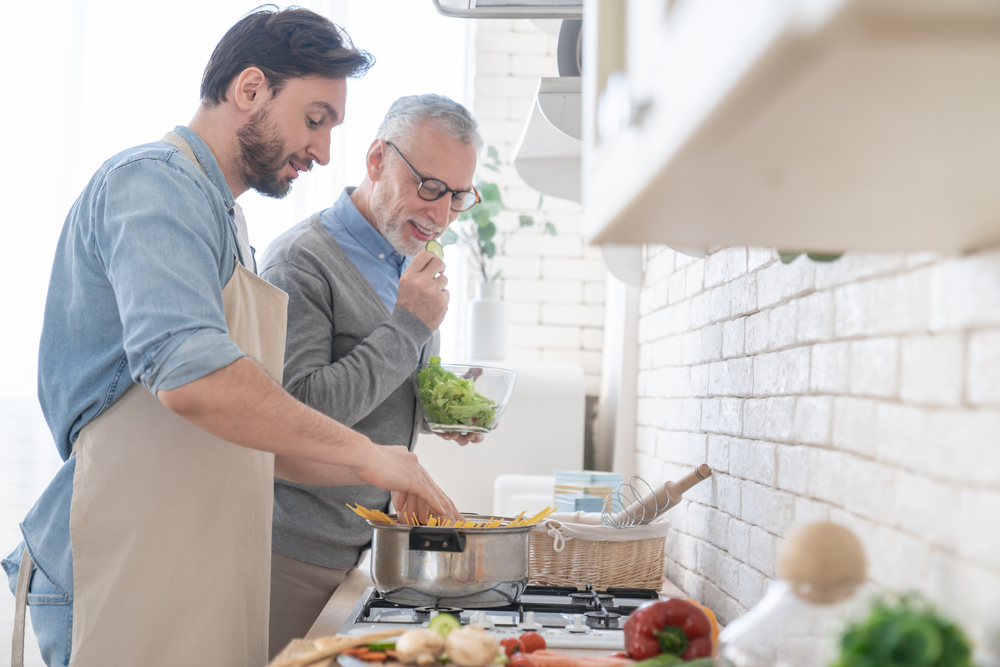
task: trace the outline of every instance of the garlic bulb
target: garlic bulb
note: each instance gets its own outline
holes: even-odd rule
[[[435,663],[438,657],[445,649],[445,641],[435,630],[423,629],[419,629],[406,632],[397,639],[395,649],[399,661],[405,664],[428,665]]]
[[[450,661],[462,667],[486,667],[493,663],[498,654],[499,643],[496,637],[481,628],[473,626],[467,626],[449,633],[445,641],[445,649]]]

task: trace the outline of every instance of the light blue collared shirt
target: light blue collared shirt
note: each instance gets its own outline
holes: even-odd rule
[[[350,198],[354,188],[346,188],[333,206],[321,212],[320,219],[323,226],[339,244],[349,258],[370,283],[391,314],[396,303],[400,276],[412,259],[401,254],[363,217]]]
[[[244,355],[229,338],[221,291],[232,275],[237,257],[243,262],[234,219],[234,199],[220,167],[207,145],[187,127],[179,126],[173,131],[185,139],[200,163],[201,171],[172,144],[160,141],[124,150],[101,166],[70,210],[58,241],[45,308],[39,354],[38,389],[40,404],[62,459],[66,462],[20,525],[34,562],[57,589],[71,599],[73,594],[73,567],[68,524],[75,464],[70,450],[81,429],[121,396],[134,381],[154,392],[181,386],[228,365]],[[21,548],[3,562],[13,592]]]

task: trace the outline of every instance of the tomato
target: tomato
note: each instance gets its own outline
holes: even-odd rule
[[[546,642],[543,636],[536,632],[529,631],[522,634],[519,638],[524,647],[524,652],[531,653],[537,650],[546,650]]]
[[[514,657],[512,657],[508,663],[507,667],[536,667],[535,663],[531,660],[529,656],[524,654],[519,654]]]
[[[501,647],[503,647],[508,658],[512,656],[516,653],[525,653],[526,651],[525,646],[519,638],[510,637],[503,639],[499,642]]]

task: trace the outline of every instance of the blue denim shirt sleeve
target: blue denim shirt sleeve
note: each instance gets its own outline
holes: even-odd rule
[[[186,159],[177,153],[168,160],[138,160],[126,163],[108,172],[105,189],[97,199],[105,213],[102,224],[93,228],[93,252],[104,268],[115,295],[123,330],[123,341],[132,379],[153,391],[178,387],[223,367],[244,355],[230,339],[225,319],[219,266],[234,258],[222,256],[229,247],[226,236],[231,231],[218,224],[210,197],[196,178],[194,187],[188,165],[176,163]]]

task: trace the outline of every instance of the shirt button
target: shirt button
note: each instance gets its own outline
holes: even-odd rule
[[[385,257],[384,253],[380,253],[379,256],[380,259],[384,259]]]

